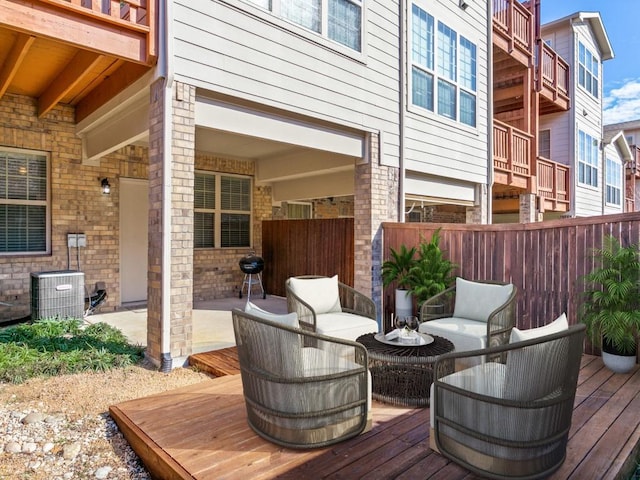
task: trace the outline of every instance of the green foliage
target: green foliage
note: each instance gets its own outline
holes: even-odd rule
[[[50,376],[88,371],[102,371],[134,364],[141,360],[144,349],[139,346],[130,345],[124,335],[117,329],[104,323],[97,323],[83,328],[81,321],[76,319],[46,319],[30,324],[24,324],[13,326],[0,330],[0,381],[19,383],[36,376]]]
[[[640,257],[637,245],[622,246],[614,236],[608,236],[603,239],[603,248],[593,250],[593,258],[598,264],[591,272],[584,276],[586,286],[582,308],[582,321],[587,327],[587,334],[596,346],[602,338],[604,345],[609,344],[615,351],[625,355],[633,355],[636,351],[636,339],[640,325]]]
[[[417,259],[414,266],[410,269],[408,277],[411,290],[417,300],[418,308],[428,299],[448,288],[455,279],[453,273],[457,266],[445,257],[444,252],[440,248],[439,244],[440,240],[440,228],[433,233],[430,241],[427,242],[423,237],[417,252]]]
[[[391,259],[384,262],[382,266],[382,275],[383,285],[386,287],[395,281],[397,284],[397,288],[406,289],[410,289],[409,276],[410,269],[415,265],[415,259],[416,247],[411,247],[409,250],[405,245],[401,245],[399,252],[390,247]]]

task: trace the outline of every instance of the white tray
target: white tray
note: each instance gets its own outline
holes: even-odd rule
[[[434,342],[434,338],[432,336],[422,333],[416,333],[418,341],[417,343],[412,343],[400,337],[395,338],[390,340],[387,340],[384,333],[378,333],[373,337],[378,341],[390,345],[407,347],[416,346],[422,346],[430,344]]]

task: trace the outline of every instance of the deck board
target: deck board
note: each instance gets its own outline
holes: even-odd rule
[[[479,478],[429,449],[429,410],[386,405],[378,402],[373,402],[373,428],[360,436],[330,447],[308,451],[293,450],[274,445],[255,434],[247,424],[240,375],[227,375],[186,387],[122,403],[111,407],[110,412],[126,438],[154,477],[163,479],[314,479],[327,478],[426,479],[476,479]],[[551,478],[555,480],[592,478],[607,479],[626,478],[635,465],[640,439],[640,371],[638,367],[630,374],[613,374],[604,367],[599,357],[583,356],[566,461]],[[223,356],[227,369],[232,363],[234,351],[228,350]]]

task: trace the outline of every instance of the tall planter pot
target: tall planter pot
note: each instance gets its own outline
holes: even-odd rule
[[[404,317],[413,315],[413,297],[412,293],[408,290],[404,289],[395,289],[395,317]]]

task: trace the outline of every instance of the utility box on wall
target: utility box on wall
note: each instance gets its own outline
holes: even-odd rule
[[[32,320],[51,317],[70,317],[82,319],[84,312],[84,273],[75,271],[65,270],[67,271],[58,271],[31,273],[31,316]]]

